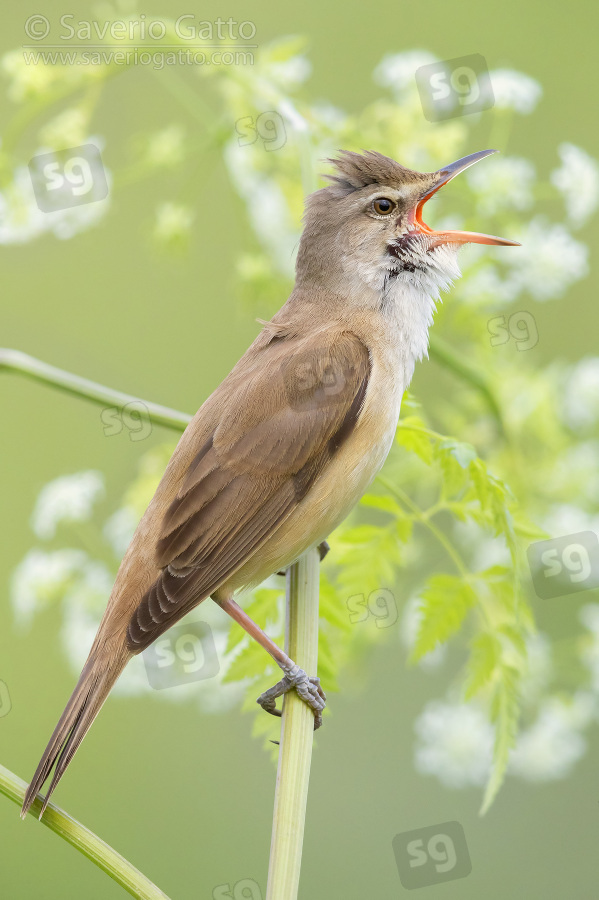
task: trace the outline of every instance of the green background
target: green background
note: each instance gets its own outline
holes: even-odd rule
[[[236,297],[233,274],[236,257],[252,242],[243,207],[229,183],[221,159],[199,158],[194,176],[184,185],[173,174],[124,187],[102,224],[66,242],[45,236],[29,245],[0,248],[0,343],[133,394],[193,412],[225,375],[255,335],[258,327]],[[300,897],[355,900],[403,896],[390,841],[399,832],[453,820],[463,824],[474,869],[468,878],[420,890],[417,897],[596,897],[598,800],[595,733],[590,750],[569,780],[539,787],[509,779],[487,817],[479,819],[480,790],[450,791],[413,771],[411,723],[427,699],[441,695],[446,678],[406,669],[396,629],[390,629],[366,665],[342,676],[342,693],[331,698],[332,715],[318,737],[313,766]],[[251,719],[235,710],[219,717],[200,714],[195,703],[168,705],[148,698],[110,698],[56,795],[57,802],[119,850],[174,898],[211,898],[215,886],[255,878],[265,895],[275,771],[250,731]],[[139,12],[255,21],[259,44],[288,33],[307,34],[313,67],[311,94],[356,111],[377,95],[370,73],[385,53],[423,47],[445,58],[481,53],[491,68],[510,66],[539,79],[546,93],[535,116],[518,121],[506,150],[528,156],[543,170],[555,164],[555,147],[566,139],[593,152],[596,147],[596,5],[580,0],[563,5],[505,0],[502,4],[414,2],[268,4],[257,0],[189,6],[168,1]],[[1,763],[28,780],[75,682],[59,644],[59,613],[55,609],[37,617],[29,634],[17,633],[8,601],[9,574],[33,543],[28,519],[40,487],[57,476],[93,467],[104,471],[113,504],[134,475],[140,454],[170,435],[157,428],[144,443],[129,442],[126,433],[105,439],[99,409],[11,375],[0,378],[2,537],[0,547],[0,676],[9,686],[13,711],[0,721]],[[0,892],[6,898],[115,898],[123,894],[107,877],[33,819],[21,823],[16,805],[0,801]],[[96,129],[119,148],[138,132],[161,128],[178,117],[161,73],[140,67],[113,80],[102,99]],[[536,306],[540,359],[575,358],[597,350],[597,279],[594,275],[571,290],[567,304]],[[157,196],[168,196],[169,182],[198,213],[189,256],[175,261],[156,252],[146,237]],[[23,24],[28,15],[92,17],[93,6],[72,1],[67,8],[55,2],[2,10],[1,51],[8,51],[24,43]],[[415,389],[426,408],[427,392],[435,389],[433,364],[417,372]],[[184,73],[191,86],[216,108],[209,84]],[[542,617],[559,616],[563,598],[543,603]],[[4,123],[11,103],[3,97],[0,108]]]

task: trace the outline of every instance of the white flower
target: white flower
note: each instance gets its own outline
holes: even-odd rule
[[[558,149],[562,162],[562,166],[551,173],[551,181],[563,195],[569,220],[572,225],[577,226],[583,225],[596,209],[599,204],[599,166],[596,160],[579,147],[569,143],[562,143]]]
[[[422,50],[413,50],[408,52],[386,55],[375,69],[373,75],[374,81],[384,87],[389,87],[397,92],[401,92],[408,88],[415,88],[415,73],[418,68],[435,62],[437,58],[430,52]]]
[[[564,504],[554,504],[550,509],[549,513],[542,518],[542,526],[545,531],[554,536],[574,534],[584,531],[599,531],[599,515],[592,516],[577,506],[563,503]]]
[[[58,190],[64,195],[66,208],[47,212],[41,210],[36,199],[29,167],[21,166],[15,170],[12,183],[0,194],[0,244],[19,244],[28,242],[45,233],[52,233],[61,240],[67,240],[97,223],[107,212],[110,202],[111,173],[104,168],[104,171],[109,188],[108,197],[79,205],[70,206],[72,199],[71,188],[66,179]],[[98,137],[88,139],[87,143],[103,144]],[[51,152],[47,147],[36,150],[36,155]],[[53,193],[55,201],[59,194]]]
[[[88,558],[83,551],[72,549],[64,549],[48,553],[34,548],[23,559],[12,574],[10,589],[11,602],[19,625],[28,625],[35,612],[57,600],[61,600],[73,579],[77,577]]]
[[[46,230],[47,224],[43,212],[39,209],[35,197],[28,168],[20,167],[15,170],[12,183],[0,194],[0,244],[16,244],[28,242]]]
[[[571,369],[564,388],[562,407],[562,417],[569,426],[575,429],[581,429],[591,426],[599,420],[599,357],[588,357],[581,360],[575,365]]]
[[[268,76],[284,90],[291,90],[297,87],[306,81],[310,75],[312,70],[312,66],[310,60],[304,55],[300,54],[283,61],[270,63],[268,67]]]
[[[589,503],[599,507],[599,441],[591,440],[574,444],[556,459],[552,468],[555,479],[554,484],[556,490],[560,495],[561,491],[583,493]],[[572,426],[577,428],[578,422],[571,418],[571,409],[565,403],[561,418]],[[583,415],[587,415],[589,411],[589,404],[583,404],[582,409]],[[599,417],[599,408],[596,413]]]
[[[278,105],[278,110],[280,114],[294,130],[301,133],[309,131],[309,126],[307,120],[299,112],[294,104],[287,98],[283,98]]]
[[[469,303],[486,303],[492,301],[494,305],[511,303],[517,296],[519,292],[519,287],[514,278],[507,275],[500,274],[497,268],[493,263],[483,265],[471,274],[466,270],[464,274],[464,279],[459,288],[461,297]]]
[[[536,80],[517,71],[508,69],[498,69],[490,72],[491,82],[495,99],[495,107],[500,108],[510,108],[523,115],[533,112],[542,95],[542,87]]]
[[[419,596],[413,596],[407,602],[404,607],[400,627],[400,633],[402,641],[406,648],[411,651],[415,644],[422,617],[421,602]],[[419,661],[419,665],[425,669],[434,669],[439,667],[443,662],[446,656],[448,646],[439,644]]]
[[[415,750],[415,767],[421,773],[435,775],[446,787],[459,788],[471,785],[483,785],[487,779],[490,771],[494,738],[494,731],[482,710],[471,704],[452,705],[442,701],[433,701],[427,705],[414,725],[419,742]]]
[[[45,539],[53,537],[60,522],[82,522],[90,517],[94,503],[104,495],[104,480],[101,472],[90,470],[58,478],[44,486],[37,499],[31,522],[33,530],[38,537]]]
[[[518,238],[522,243],[522,248],[513,248],[507,260],[515,283],[519,289],[529,292],[536,300],[543,301],[560,296],[572,283],[585,277],[588,272],[588,250],[587,246],[575,240],[563,226],[558,224],[552,225],[539,217],[530,222],[526,231]]]
[[[486,168],[475,166],[467,170],[467,180],[477,196],[477,204],[482,214],[491,215],[507,209],[525,210],[533,204],[532,186],[535,180],[535,169],[532,163],[525,159],[516,157],[500,157],[495,158]]]
[[[103,531],[104,535],[112,547],[116,555],[120,558],[124,555],[131,541],[139,520],[134,510],[130,506],[125,506],[115,512],[106,522]]]
[[[253,166],[251,146],[239,146],[236,140],[225,147],[225,158],[230,175],[238,191],[245,201],[253,229],[264,248],[283,275],[293,278],[295,255],[300,231],[294,226],[284,193],[274,180],[256,171]]]
[[[344,125],[347,120],[347,114],[341,109],[328,102],[321,101],[311,105],[310,110],[311,115],[318,125],[335,132],[339,131]]]
[[[583,756],[586,750],[586,741],[580,730],[588,725],[594,714],[594,703],[588,694],[576,694],[572,704],[568,704],[556,698],[550,698],[544,703],[534,724],[519,735],[516,745],[510,756],[509,771],[513,774],[532,782],[540,782],[556,780],[568,775],[577,761]]]

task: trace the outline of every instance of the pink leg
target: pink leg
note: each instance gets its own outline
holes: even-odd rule
[[[282,680],[260,696],[257,701],[266,711],[276,716],[283,715],[276,707],[276,698],[295,688],[300,697],[313,709],[315,717],[315,729],[322,725],[322,711],[325,706],[326,696],[320,686],[320,681],[316,676],[310,677],[285,654],[241,608],[230,596],[223,596],[216,592],[211,598],[270,654],[285,674]]]

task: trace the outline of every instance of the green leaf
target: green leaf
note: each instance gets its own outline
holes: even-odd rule
[[[233,661],[223,678],[223,682],[233,682],[242,680],[246,678],[254,678],[264,672],[266,665],[270,663],[270,658],[263,648],[255,641],[250,639],[248,645],[242,649],[238,656]]]
[[[519,691],[520,674],[517,669],[507,665],[502,665],[499,669],[499,674],[491,705],[491,718],[495,725],[496,732],[492,771],[485,792],[480,812],[481,816],[487,812],[498,792],[504,779],[510,752],[515,743],[518,723],[520,702]]]
[[[418,455],[427,465],[431,465],[433,458],[433,443],[434,437],[421,419],[416,416],[410,416],[400,421],[396,434],[396,440],[399,445],[412,452]]]
[[[421,617],[416,641],[409,661],[416,662],[459,630],[467,613],[476,601],[476,596],[470,584],[458,577],[446,575],[435,575],[430,578],[428,584],[422,592]]]
[[[268,622],[276,618],[277,614],[277,601],[284,589],[279,590],[271,588],[259,588],[253,594],[253,599],[251,603],[245,606],[245,610],[252,620],[265,631]],[[227,653],[240,643],[245,638],[246,634],[245,630],[240,626],[235,623],[233,623],[229,631],[225,653]]]
[[[482,632],[472,640],[470,657],[467,669],[464,690],[465,699],[469,700],[481,690],[488,685],[492,678],[501,655],[501,644],[495,635],[488,632]]]
[[[440,454],[446,453],[450,455],[457,461],[461,468],[466,469],[469,467],[470,463],[477,459],[477,454],[475,449],[470,443],[461,442],[448,438],[439,442],[438,447]]]
[[[367,494],[362,497],[360,502],[362,506],[364,506],[377,509],[395,516],[402,516],[403,512],[400,506],[394,498],[384,495]]]

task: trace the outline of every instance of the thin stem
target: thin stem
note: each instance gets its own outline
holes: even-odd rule
[[[133,401],[139,402],[139,398],[107,387],[45,363],[20,351],[9,349],[0,349],[0,373],[4,370],[18,373],[76,396],[84,398],[106,408],[114,407],[120,410]],[[149,401],[142,401],[150,420],[155,424],[162,425],[180,432],[184,430],[191,419],[189,415]]]
[[[459,572],[465,579],[469,579],[470,574],[458,551],[454,547],[446,536],[417,504],[400,488],[392,484],[383,476],[379,475],[378,480],[383,486],[411,511],[414,517],[429,530],[443,547],[451,558]]]
[[[430,357],[448,368],[461,378],[475,387],[484,397],[489,408],[504,434],[505,428],[500,407],[491,385],[485,375],[478,368],[467,362],[446,343],[435,334],[431,334],[429,339]]]
[[[298,891],[314,729],[314,714],[293,690],[285,695],[283,709],[267,891],[266,900],[296,900]],[[319,553],[314,549],[304,554],[287,572],[286,650],[289,656],[310,675],[316,672],[318,655]]]
[[[467,567],[459,553],[441,529],[430,519],[431,515],[443,509],[442,505],[437,504],[426,511],[422,510],[402,489],[392,484],[384,476],[378,475],[377,479],[399,502],[404,504],[411,512],[414,518],[430,531],[445,550],[454,563],[459,573],[472,593],[479,601],[479,611],[483,620],[488,627],[493,626],[488,612],[482,601],[478,596],[471,582],[472,573]]]
[[[96,835],[53,803],[49,803],[42,819],[41,823],[56,833],[105,872],[131,895],[142,900],[168,900],[167,896],[144,875],[123,857]],[[0,792],[17,804],[22,806],[27,784],[0,764]],[[42,803],[37,797],[29,812],[34,815],[39,815]]]

